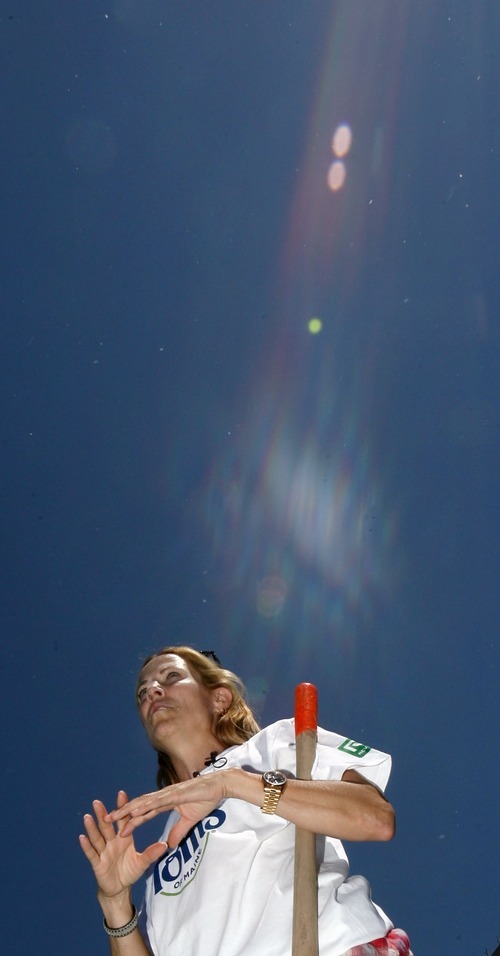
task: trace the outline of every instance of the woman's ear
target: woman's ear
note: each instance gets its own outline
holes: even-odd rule
[[[228,688],[221,686],[214,689],[214,708],[217,715],[222,716],[230,707],[233,700],[233,696],[231,692]]]

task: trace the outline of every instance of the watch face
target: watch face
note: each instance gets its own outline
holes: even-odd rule
[[[267,785],[274,786],[282,787],[286,784],[287,780],[286,776],[280,771],[268,771],[263,774],[263,779]]]

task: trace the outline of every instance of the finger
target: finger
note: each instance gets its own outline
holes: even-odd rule
[[[120,809],[128,803],[128,797],[124,790],[119,790],[117,796],[117,807]],[[117,822],[117,829],[119,834],[123,835],[123,829],[129,819],[129,814],[125,817],[121,817]],[[109,813],[107,816],[109,817]]]
[[[135,829],[142,825],[143,823],[156,817],[161,812],[161,808],[153,809],[148,812],[144,813],[140,816],[131,817],[124,822],[123,826],[119,831],[119,835],[122,837],[126,837],[131,835]]]
[[[148,794],[135,798],[131,801],[125,803],[120,807],[105,815],[105,822],[116,822],[129,816],[134,818],[149,812],[151,809],[156,808],[158,812],[171,808],[172,804],[166,797],[164,791],[157,792],[159,793]]]
[[[100,857],[87,836],[83,834],[79,834],[79,841],[83,852],[93,867],[99,862]]]
[[[128,816],[137,803],[150,796],[153,796],[148,794],[143,797],[137,797],[131,800],[130,801],[125,791],[119,790],[117,796],[117,804],[115,809],[106,814],[105,819],[106,822],[116,822]]]
[[[110,822],[111,823],[117,822],[130,814],[131,807],[135,805],[137,798],[129,802],[124,791],[120,791],[117,797],[117,806],[115,810],[111,811],[105,815],[104,819],[106,823]]]
[[[99,800],[93,800],[93,807],[97,822],[98,828],[104,839],[107,842],[115,838],[116,834],[113,825],[107,821],[108,814],[105,805]]]
[[[151,865],[157,862],[168,850],[167,842],[161,841],[147,847],[143,852],[141,856],[146,864],[146,869]]]
[[[93,816],[90,814],[85,814],[83,820],[84,825],[88,839],[93,848],[100,854],[105,849],[106,842],[95,821]]]
[[[168,845],[170,849],[175,849],[193,826],[192,822],[185,819],[186,818],[181,818],[171,829],[168,836]]]

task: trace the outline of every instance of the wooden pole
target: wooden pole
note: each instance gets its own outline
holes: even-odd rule
[[[293,916],[292,956],[318,956],[318,897],[315,834],[296,827],[295,846]],[[297,779],[310,780],[312,767],[315,759],[317,738],[317,691],[314,685],[306,682],[296,686],[295,699],[296,771]]]

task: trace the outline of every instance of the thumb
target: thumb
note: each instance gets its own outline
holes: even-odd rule
[[[160,841],[149,846],[142,852],[141,856],[145,864],[145,869],[156,862],[165,854],[168,849],[167,843],[163,841]]]
[[[171,829],[168,835],[168,847],[171,849],[175,849],[184,838],[193,826],[193,822],[185,819],[182,816]]]

